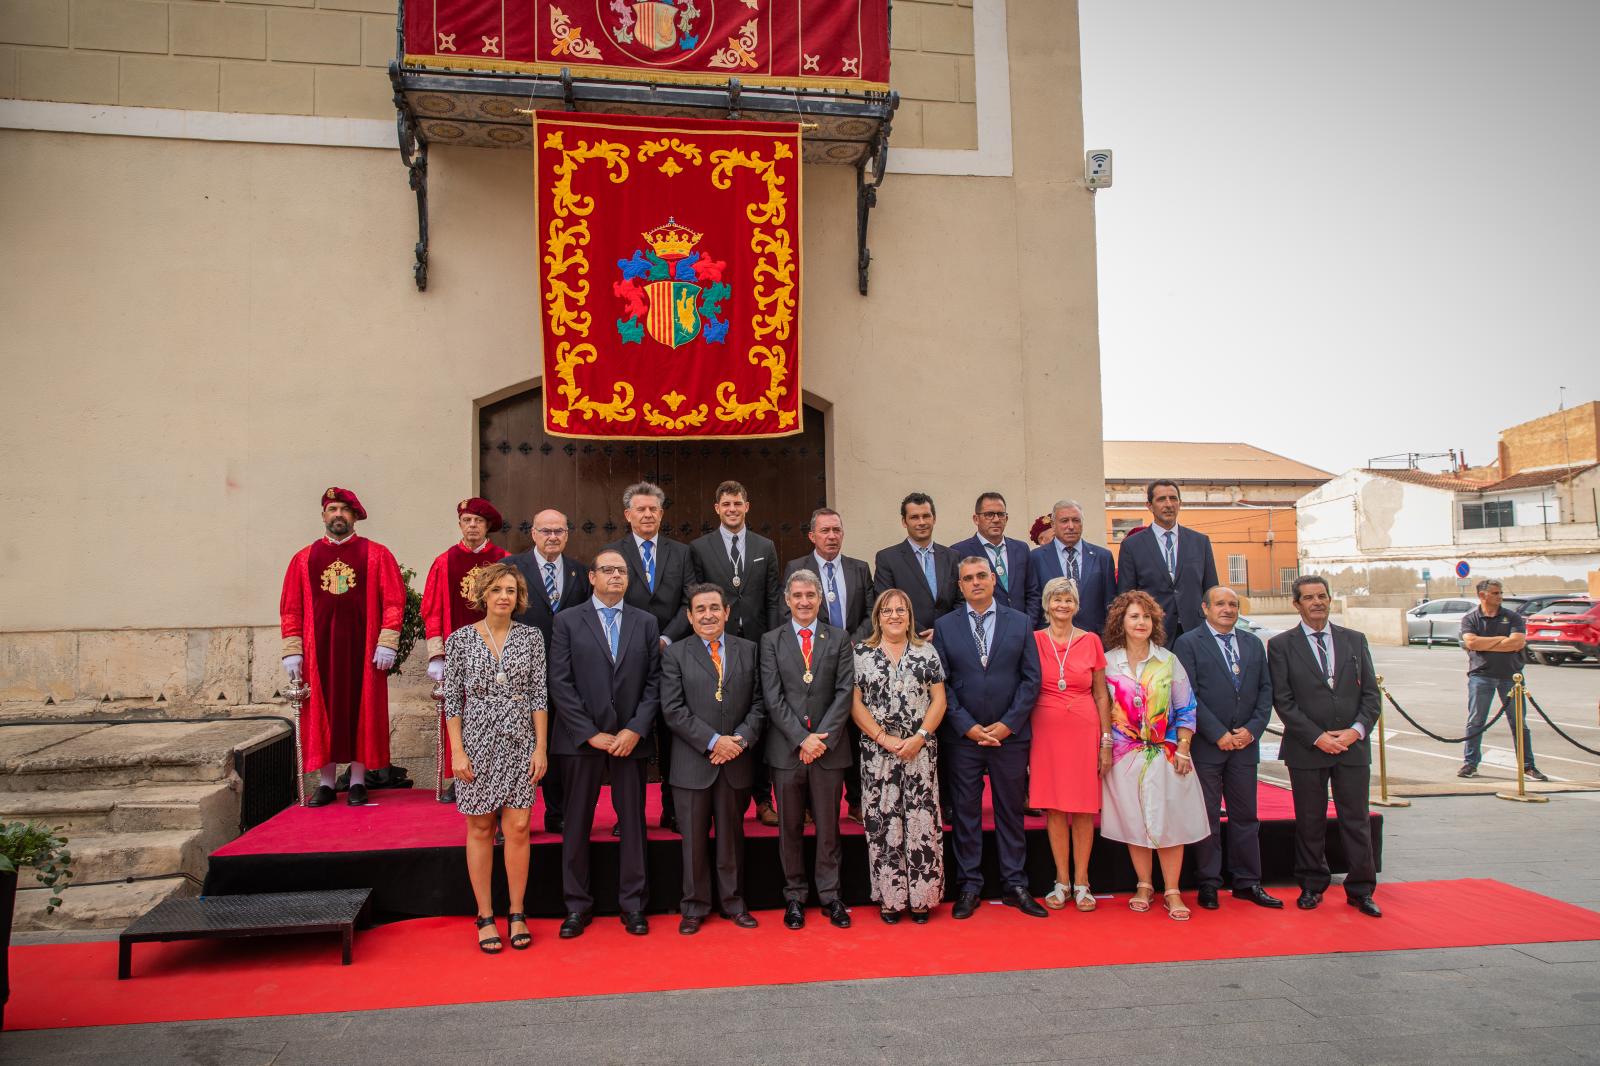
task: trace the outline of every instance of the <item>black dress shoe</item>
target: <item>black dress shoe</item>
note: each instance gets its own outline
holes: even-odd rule
[[[901,913],[896,910],[880,907],[880,917],[884,924],[892,925],[896,924],[900,921]]]
[[[801,903],[792,900],[787,902],[783,920],[785,927],[794,930],[802,929],[805,923],[804,909]]]
[[[1197,893],[1197,903],[1202,909],[1215,910],[1219,908],[1218,891],[1215,886],[1200,886]],[[1235,892],[1236,897],[1239,892]]]
[[[621,914],[621,923],[628,935],[641,936],[648,935],[649,927],[645,914],[641,911],[634,911]]]
[[[307,807],[321,807],[332,804],[336,798],[336,794],[333,788],[323,785],[319,785],[312,796],[307,802]]]
[[[722,915],[725,919],[742,928],[748,929],[757,927],[758,923],[754,916],[747,911],[742,911]]]
[[[662,814],[659,821],[659,827],[674,832],[679,832],[678,822],[674,814],[669,810],[663,810]]]
[[[909,911],[912,922],[916,924],[923,925],[927,924],[930,918],[930,911],[926,910],[918,911]]]
[[[1048,917],[1048,911],[1022,886],[1014,886],[1005,891],[1001,898],[1004,905],[1016,908],[1024,914],[1031,917],[1042,918]]]
[[[851,927],[851,916],[842,901],[836,899],[822,907],[822,911],[827,917],[833,926],[843,929]]]
[[[686,915],[681,917],[678,930],[681,935],[693,935],[699,932],[704,919],[703,916],[690,916]]]
[[[592,920],[592,915],[588,912],[570,912],[560,925],[558,935],[562,939],[572,939],[580,936]]]
[[[347,796],[347,806],[359,806],[368,804],[368,790],[364,784],[352,784],[349,788]]]
[[[1364,896],[1353,896],[1347,897],[1347,903],[1355,908],[1361,913],[1369,917],[1376,918],[1382,918],[1382,911],[1370,895]]]
[[[952,918],[959,920],[971,918],[975,912],[979,902],[979,894],[972,892],[961,892],[952,908]]]
[[[436,797],[439,803],[454,803],[456,798],[455,795],[455,782],[451,779],[439,792]]]
[[[1317,908],[1322,900],[1322,893],[1302,888],[1295,904],[1299,909],[1309,911]]]
[[[1238,888],[1231,891],[1234,898],[1247,901],[1263,908],[1280,909],[1285,905],[1282,900],[1267,893],[1259,884]],[[1204,898],[1202,895],[1202,906]]]

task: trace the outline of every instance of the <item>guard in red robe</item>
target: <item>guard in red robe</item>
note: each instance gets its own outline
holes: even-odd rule
[[[504,558],[509,553],[486,538],[503,527],[502,515],[487,499],[475,497],[459,502],[457,511],[461,540],[436,558],[429,570],[424,587],[422,608],[429,661],[428,674],[436,683],[445,676],[445,643],[455,630],[483,619],[486,612],[473,606],[469,599],[477,571]],[[444,719],[441,713],[438,734],[438,760],[441,786],[437,796],[441,802],[454,803],[453,767]]]
[[[326,535],[298,552],[289,563],[279,604],[284,668],[293,677],[303,677],[311,690],[301,718],[302,772],[320,772],[319,786],[307,806],[320,807],[333,802],[338,763],[350,763],[349,806],[366,804],[365,771],[389,766],[389,731],[386,672],[395,665],[406,599],[405,586],[395,559],[387,547],[356,535],[354,525],[368,516],[354,492],[332,486],[322,495],[322,518]]]

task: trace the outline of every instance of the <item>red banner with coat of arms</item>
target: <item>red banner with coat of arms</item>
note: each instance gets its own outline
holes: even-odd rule
[[[413,65],[484,71],[518,71],[554,74],[567,67],[580,76],[723,84],[731,77],[751,85],[784,85],[887,91],[889,78],[889,20],[887,0],[433,0],[429,2],[407,2],[404,26],[406,63]]]
[[[564,436],[668,439],[784,436],[802,431],[800,378],[801,178],[799,129],[790,124],[541,112],[534,115],[545,430]]]

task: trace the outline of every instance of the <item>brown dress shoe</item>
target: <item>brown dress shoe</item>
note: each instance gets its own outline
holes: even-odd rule
[[[757,805],[757,819],[763,826],[776,827],[779,823],[778,815],[773,805],[769,803],[765,803]]]

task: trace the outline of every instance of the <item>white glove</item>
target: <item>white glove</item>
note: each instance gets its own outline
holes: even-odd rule
[[[394,650],[384,646],[377,646],[372,661],[373,665],[382,671],[387,671],[393,668],[396,662],[397,656]]]
[[[427,668],[427,674],[430,679],[436,682],[444,680],[446,669],[445,659],[441,657],[430,659]]]
[[[302,655],[296,654],[292,655],[284,656],[282,662],[287,674],[292,678],[298,679],[302,676],[303,659]]]

